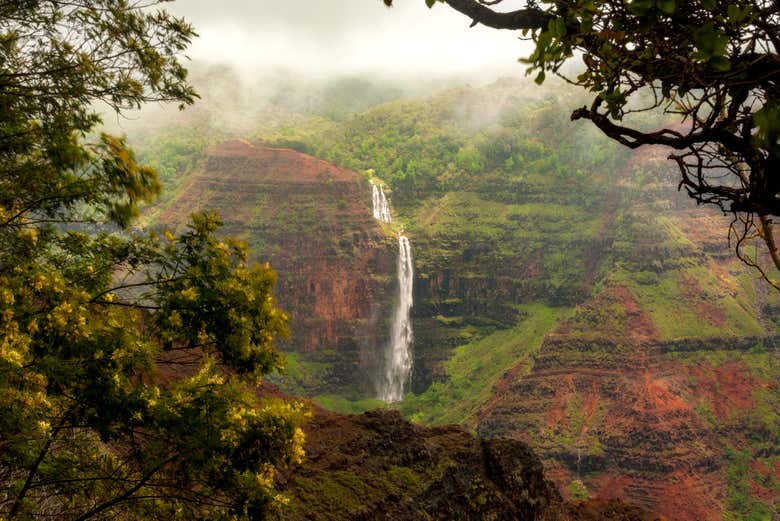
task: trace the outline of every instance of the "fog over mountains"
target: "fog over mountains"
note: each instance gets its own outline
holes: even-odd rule
[[[454,73],[472,74],[474,79],[505,74],[522,74],[523,69],[515,60],[529,53],[530,45],[520,40],[515,32],[490,30],[479,26],[469,29],[469,20],[442,4],[428,10],[423,0],[398,0],[393,8],[387,9],[381,0],[305,0],[290,1],[268,0],[227,0],[220,3],[220,9],[215,12],[214,3],[206,0],[187,0],[164,6],[169,10],[187,18],[196,28],[200,35],[188,53],[194,61],[230,63],[248,72],[258,68],[278,67],[315,75],[366,72],[425,76]],[[520,0],[507,0],[506,9],[521,5]]]

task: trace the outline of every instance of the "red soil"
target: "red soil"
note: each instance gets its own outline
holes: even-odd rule
[[[725,420],[734,413],[750,409],[756,406],[752,391],[763,384],[752,376],[749,368],[741,361],[728,361],[716,367],[706,364],[687,367],[688,374],[692,375],[696,381],[696,390],[697,398],[709,404],[718,420]]]
[[[329,180],[338,181],[354,181],[358,178],[356,173],[341,168],[318,158],[301,153],[291,149],[260,146],[255,146],[244,140],[237,139],[224,142],[212,148],[208,152],[209,158],[236,158],[253,163],[258,169],[245,171],[246,174],[263,178],[276,178],[281,181],[297,183],[312,182],[321,182]]]
[[[629,289],[623,286],[615,286],[612,290],[613,295],[618,298],[621,306],[628,318],[627,328],[626,332],[631,339],[637,343],[644,343],[659,339],[659,334],[651,319],[642,309],[639,303]]]

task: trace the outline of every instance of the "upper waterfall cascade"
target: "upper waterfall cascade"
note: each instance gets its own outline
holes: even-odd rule
[[[388,223],[392,221],[390,213],[388,201],[382,188],[372,183],[373,214],[374,218],[384,223]]]

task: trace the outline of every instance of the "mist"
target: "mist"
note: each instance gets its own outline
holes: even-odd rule
[[[559,82],[549,80],[542,89],[524,75],[526,66],[517,60],[532,53],[532,43],[521,39],[518,31],[499,31],[481,26],[470,28],[470,20],[442,3],[429,9],[423,0],[396,0],[390,9],[380,0],[222,0],[218,5],[208,0],[177,0],[160,6],[191,23],[199,35],[186,52],[185,66],[190,70],[190,80],[201,98],[182,114],[173,105],[153,104],[122,116],[106,113],[104,119],[108,130],[129,134],[134,141],[176,124],[211,129],[222,137],[247,137],[262,128],[288,125],[317,116],[336,122],[381,103],[408,98],[423,98],[453,87],[486,85],[506,77],[514,80],[513,96],[536,97]],[[504,104],[495,99],[496,104],[481,111],[479,125],[494,121]],[[503,11],[523,6],[523,0],[508,0],[501,4]]]
[[[245,75],[253,75],[257,70],[282,69],[313,77],[337,75],[368,74],[384,77],[402,77],[408,80],[445,76],[461,76],[472,82],[489,81],[503,75],[522,75],[525,68],[516,61],[529,54],[532,45],[519,39],[519,33],[514,31],[498,31],[479,26],[469,28],[470,20],[443,4],[427,9],[424,0],[396,0],[394,7],[388,8],[379,0],[223,0],[217,4],[208,0],[181,0],[165,5],[166,9],[191,21],[199,34],[188,53],[194,64],[229,64]],[[522,5],[520,0],[507,0],[504,10]]]

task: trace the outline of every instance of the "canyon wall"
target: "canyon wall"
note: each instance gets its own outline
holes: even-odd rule
[[[372,216],[370,184],[361,175],[293,150],[253,145],[243,140],[232,140],[209,149],[202,169],[189,175],[181,188],[156,215],[157,223],[180,227],[192,212],[209,209],[218,211],[224,223],[223,233],[245,240],[249,245],[252,259],[259,262],[269,262],[279,276],[275,291],[280,307],[290,315],[291,338],[278,343],[289,356],[287,381],[293,382],[291,390],[312,395],[323,393],[372,395],[382,358],[395,281],[396,241],[387,235]]]

